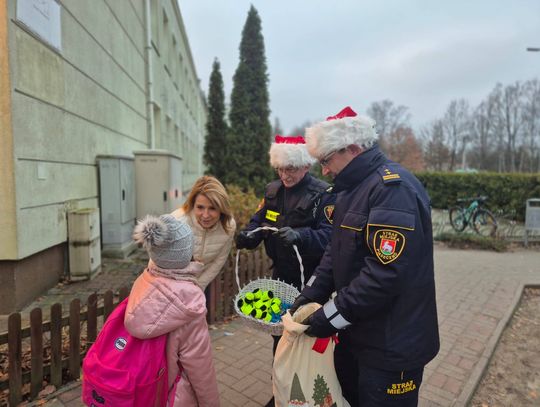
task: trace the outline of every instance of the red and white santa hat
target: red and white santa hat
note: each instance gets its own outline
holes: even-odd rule
[[[275,140],[271,145],[269,152],[271,166],[275,168],[284,168],[290,166],[298,168],[314,164],[315,160],[308,154],[304,138],[300,136],[293,136],[285,137],[287,136],[276,135]]]
[[[367,116],[359,116],[348,106],[334,116],[327,117],[326,121],[318,123],[313,126],[306,129],[306,144],[309,154],[318,159],[322,159],[331,153],[347,147],[354,144],[364,148],[370,148],[377,140],[377,134],[375,130],[375,121]]]

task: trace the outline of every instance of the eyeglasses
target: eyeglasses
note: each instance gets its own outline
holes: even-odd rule
[[[336,150],[330,153],[326,156],[323,158],[319,160],[319,164],[323,167],[325,167],[329,164],[333,157],[336,153],[341,153],[345,151],[347,149],[339,149],[341,150]]]
[[[276,168],[276,171],[279,173],[293,174],[297,172],[299,169],[298,167],[288,166],[286,167],[280,168]]]

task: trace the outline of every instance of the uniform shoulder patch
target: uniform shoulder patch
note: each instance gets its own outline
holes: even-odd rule
[[[397,231],[389,229],[378,229],[373,236],[373,243],[374,253],[382,264],[387,264],[396,260],[402,253],[406,243],[405,236],[401,233]]]
[[[382,178],[384,184],[399,183],[401,182],[401,178],[399,174],[399,173],[393,171],[386,166],[384,166],[380,168],[379,167],[378,171]]]
[[[326,188],[326,192],[329,193],[333,193],[333,186],[328,186],[330,187]]]
[[[328,205],[324,207],[323,211],[325,215],[325,216],[330,224],[333,224],[333,217],[332,217],[334,209],[334,205]]]

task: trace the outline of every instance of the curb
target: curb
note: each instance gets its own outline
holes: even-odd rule
[[[503,333],[508,324],[513,316],[521,301],[525,288],[534,287],[540,287],[538,284],[529,284],[525,283],[520,285],[516,290],[512,303],[499,323],[492,336],[487,344],[483,353],[479,361],[474,368],[461,393],[457,399],[450,405],[453,407],[468,406],[477,388],[481,381]]]

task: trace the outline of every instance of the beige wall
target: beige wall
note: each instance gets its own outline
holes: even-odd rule
[[[145,0],[60,0],[61,49],[55,48],[17,19],[17,0],[0,0],[0,210],[0,281],[16,281],[15,274],[32,275],[24,266],[39,261],[40,256],[48,259],[49,275],[55,278],[64,272],[64,263],[57,250],[64,250],[67,237],[66,213],[69,209],[99,206],[99,190],[96,163],[96,155],[132,156],[133,152],[150,148],[152,144],[148,111],[156,112],[157,121],[152,128],[160,133],[155,136],[155,148],[164,149],[183,158],[184,190],[188,190],[193,182],[203,172],[202,159],[205,127],[207,112],[176,0],[150,0],[153,26],[151,55],[153,75],[149,79],[147,69]],[[10,304],[21,304],[25,301],[18,297]],[[149,81],[152,87],[153,99],[149,100]],[[44,268],[33,276],[43,278]],[[32,256],[33,262],[21,261]]]

